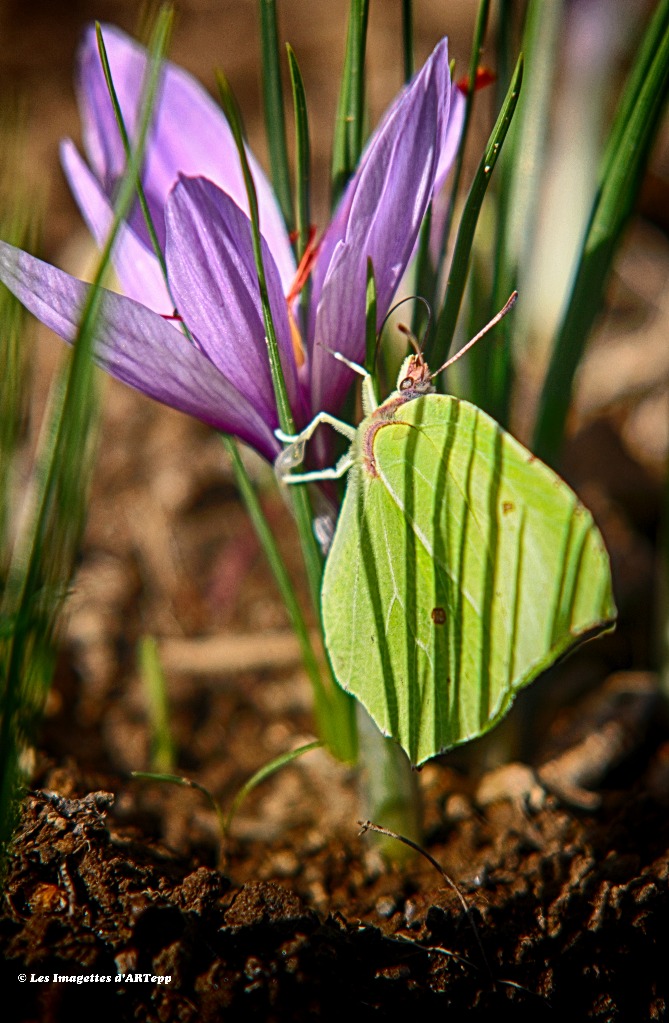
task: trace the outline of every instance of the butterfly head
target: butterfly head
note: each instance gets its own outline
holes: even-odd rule
[[[411,354],[404,360],[399,373],[397,383],[397,391],[408,399],[432,393],[436,390],[432,382],[432,377],[428,365],[420,351]]]

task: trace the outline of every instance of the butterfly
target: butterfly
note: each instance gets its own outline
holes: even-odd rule
[[[487,731],[508,711],[517,693],[578,642],[611,628],[616,618],[608,557],[595,521],[567,484],[481,409],[454,396],[436,393],[433,380],[453,359],[433,374],[417,345],[401,366],[395,391],[378,404],[370,374],[338,353],[333,355],[363,377],[363,421],[355,428],[322,412],[297,436],[275,431],[287,446],[277,459],[277,471],[286,485],[348,476],[346,492],[324,569],[321,597],[325,642],[337,682],[364,705],[382,732],[397,739],[415,766]],[[302,461],[307,440],[325,422],[350,440],[350,448],[333,468],[297,474],[290,470]],[[458,353],[458,358],[505,315],[515,301],[515,292],[503,310]]]

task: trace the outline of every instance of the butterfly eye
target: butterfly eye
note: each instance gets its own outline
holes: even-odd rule
[[[414,384],[412,377],[405,377],[401,382],[399,386],[399,390],[404,391],[408,390],[412,388]]]

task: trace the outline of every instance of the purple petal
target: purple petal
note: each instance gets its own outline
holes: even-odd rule
[[[113,255],[113,263],[124,293],[157,312],[168,313],[172,311],[172,305],[157,258],[127,225],[120,229]],[[61,162],[72,191],[90,231],[99,247],[103,248],[113,221],[113,208],[107,196],[71,142],[65,139],[61,144]]]
[[[457,85],[452,85],[450,93],[450,103],[448,113],[448,117],[443,119],[443,133],[435,176],[434,187],[434,193],[438,192],[444,184],[453,165],[461,140],[466,102],[464,96]]]
[[[343,212],[336,216],[324,239],[314,277],[313,294],[317,306],[312,357],[312,411],[337,409],[350,383],[351,373],[329,355],[323,346],[336,350],[359,363],[363,359],[365,343],[365,301],[367,257],[371,257],[376,278],[379,325],[382,321],[411,256],[420,226],[432,194],[450,101],[450,80],[446,39],[441,41],[423,68],[390,111],[373,138],[344,199]]]
[[[460,143],[464,121],[465,97],[457,86],[452,86],[449,116],[445,124],[445,132],[435,178],[434,193],[430,231],[430,253],[435,264],[439,257],[443,234],[450,203],[450,196],[442,190],[453,164]]]
[[[160,96],[155,114],[145,162],[144,179],[145,189],[159,208],[163,206],[179,172],[189,176],[203,175],[213,181],[233,198],[241,208],[247,210],[246,193],[235,143],[224,115],[208,94],[190,75],[170,62],[165,62]],[[96,173],[108,195],[125,168],[125,155],[102,71],[94,28],[87,29],[79,55],[79,95],[86,151]],[[115,88],[130,137],[135,137],[147,59],[146,50],[117,28],[105,24],[103,34]],[[295,273],[294,258],[281,213],[269,183],[259,165],[249,152],[249,159],[258,196],[261,228],[269,244],[280,272],[284,291],[288,291]]]
[[[168,200],[166,210],[168,272],[173,295],[179,312],[206,354],[223,374],[236,382],[253,403],[259,402],[265,407],[275,405],[252,242],[251,223],[231,198],[205,178],[180,178]],[[277,267],[263,238],[262,245],[266,282],[290,400],[294,407],[297,393],[297,376],[286,303]]]
[[[176,328],[140,304],[105,290],[96,331],[95,360],[110,374],[156,400],[191,415],[220,430],[234,434],[249,443],[269,459],[274,459],[280,447],[271,430],[277,423],[273,409],[259,408],[247,400]],[[76,339],[79,316],[85,302],[90,286],[10,245],[0,241],[0,279],[36,317],[71,344]]]

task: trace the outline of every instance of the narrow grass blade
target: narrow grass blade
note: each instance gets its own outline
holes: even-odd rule
[[[465,206],[457,236],[445,298],[437,323],[433,350],[430,354],[430,360],[437,364],[445,359],[452,341],[466,283],[473,241],[480,211],[490,180],[492,172],[499,156],[516,108],[520,93],[523,71],[523,59],[522,54],[518,60],[504,104],[495,124],[472,184]]]
[[[257,195],[246,152],[241,116],[238,105],[226,77],[219,71],[216,76],[221,103],[235,140],[244,178],[249,206],[252,229],[252,239],[259,286],[270,368],[281,429],[288,433],[294,432],[294,424],[280,358],[279,349],[270,306],[262,255]]]
[[[86,383],[92,372],[91,354],[94,345],[95,327],[102,299],[101,285],[108,268],[114,244],[120,228],[129,211],[135,193],[136,181],[141,166],[160,79],[162,59],[167,49],[172,21],[171,8],[163,9],[154,34],[151,68],[143,94],[137,146],[127,167],[119,188],[112,227],[101,257],[81,318],[61,405],[53,416],[56,422],[54,455],[44,479],[43,501],[39,502],[34,539],[25,574],[21,572],[23,591],[33,581],[40,555],[39,541],[43,536],[52,509],[53,484],[59,473],[62,458],[72,444],[76,446],[80,433],[81,423],[73,425],[79,398],[87,392]]]
[[[665,702],[665,706],[669,706],[669,462],[665,469],[665,476],[663,488],[663,500],[660,536],[661,570],[658,577],[656,607],[657,629],[657,644],[660,662],[658,674],[659,688]]]
[[[64,376],[56,389],[39,461],[33,502],[34,512],[12,558],[0,611],[3,619],[13,621],[13,630],[1,651],[2,719],[0,730],[0,750],[3,761],[0,788],[0,845],[4,848],[11,832],[15,802],[21,780],[20,755],[29,743],[40,716],[52,676],[57,618],[69,580],[84,519],[87,475],[91,462],[97,407],[94,397],[92,356],[102,299],[101,285],[120,226],[129,212],[143,156],[171,26],[171,11],[164,8],[156,26],[151,49],[151,68],[143,91],[137,146],[119,188],[112,228],[81,316],[75,344]]]
[[[377,337],[377,293],[373,266],[371,258],[368,258],[367,265],[366,312],[366,340],[365,369],[371,376],[375,392],[377,392],[376,373]],[[378,405],[378,392],[375,399]]]
[[[496,108],[500,108],[504,100],[515,62],[515,49],[514,43],[515,29],[515,12],[518,6],[515,0],[499,0],[496,31],[496,77],[495,84]]]
[[[224,827],[224,835],[228,835],[232,821],[243,803],[253,789],[278,770],[307,753],[324,745],[319,741],[314,741],[278,756],[257,770],[244,784],[237,793],[225,818]]]
[[[413,75],[415,67],[414,56],[413,1],[411,0],[402,0],[402,38],[403,44],[404,78],[405,82],[409,82]]]
[[[302,77],[296,57],[291,47],[287,44],[287,51],[291,81],[295,114],[296,154],[296,199],[295,203],[296,213],[297,249],[298,261],[304,255],[309,239],[311,219],[310,207],[311,177],[311,165],[310,140],[306,96]]]
[[[131,145],[118,98],[113,81],[107,53],[103,37],[101,24],[97,23],[96,28],[96,37],[105,80],[126,155],[126,159],[130,159]],[[155,227],[141,181],[141,166],[139,166],[135,184],[140,205],[155,254],[159,261],[164,278],[167,283],[167,271],[164,255],[161,249]]]
[[[18,474],[17,457],[26,414],[28,374],[25,330],[26,316],[22,306],[6,288],[0,289],[0,320],[4,337],[0,349],[0,586],[5,589],[11,561],[13,537],[11,528],[15,483]],[[0,776],[3,780],[0,790],[0,882],[2,878],[5,845],[15,828],[17,812],[14,796],[20,784],[19,765],[20,737],[12,730],[0,750]],[[7,672],[7,655],[19,626],[15,607],[4,598],[0,607],[0,718],[10,721],[16,714],[15,705],[19,702],[12,693]],[[24,212],[28,200],[17,189],[14,196],[17,214],[2,217],[2,237],[21,247],[29,244],[29,222]],[[5,165],[3,169],[3,184],[9,185],[16,172],[17,165],[11,145],[4,144]],[[2,130],[3,143],[19,135],[15,118],[3,116]]]
[[[106,83],[124,148],[126,159],[130,162],[132,154],[130,141],[113,80],[100,24],[95,26],[98,47]],[[165,257],[160,245],[157,233],[143,187],[140,167],[137,174],[136,189],[138,198],[153,250],[159,263],[166,287],[174,308],[175,304],[172,295]],[[192,344],[193,338],[186,324],[180,320],[180,329]]]
[[[25,333],[27,314],[16,298],[3,286],[0,290],[0,323],[2,327],[2,341],[0,348],[0,583],[4,583],[10,562],[12,539],[10,522],[13,508],[14,484],[18,475],[16,461],[19,447],[26,423],[29,364]],[[27,199],[19,198],[14,216],[0,218],[0,236],[20,248],[31,248],[34,242],[35,226],[31,221],[31,213],[26,209]]]
[[[499,170],[494,282],[489,317],[502,306],[509,294],[519,286],[519,278],[530,257],[537,219],[539,193],[544,162],[556,64],[559,53],[559,32],[562,20],[563,4],[561,0],[546,5],[539,0],[530,0],[526,16],[523,39],[525,66],[522,92]],[[518,336],[518,320],[503,320],[496,343],[474,355],[471,375],[476,378],[477,402],[502,425],[508,426],[513,378],[513,350],[523,345]]]
[[[217,76],[223,108],[231,127],[237,146],[245,181],[251,217],[254,251],[261,298],[268,351],[281,428],[287,433],[294,433],[294,424],[282,371],[266,285],[261,249],[257,198],[244,147],[240,113],[226,78],[219,72]],[[295,487],[291,494],[310,590],[314,606],[320,615],[320,593],[323,565],[323,560],[314,535],[312,526],[313,516],[306,487]],[[349,759],[351,751],[355,754],[356,743],[351,702],[336,685],[331,688],[329,711],[331,718],[323,722],[332,752],[343,759]],[[249,495],[244,495],[249,508]]]
[[[561,447],[575,373],[584,351],[587,339],[601,305],[608,274],[624,227],[632,211],[652,144],[660,124],[667,97],[669,78],[669,2],[665,0],[657,9],[642,41],[634,67],[620,101],[609,141],[603,159],[600,187],[595,198],[569,301],[555,340],[549,367],[544,383],[535,427],[534,450],[545,461],[555,464]]]
[[[333,683],[327,688],[323,681],[321,668],[312,645],[308,628],[293,585],[273,534],[268,524],[257,495],[240,456],[237,444],[232,438],[223,437],[224,444],[231,459],[237,485],[252,523],[268,561],[300,645],[303,662],[311,683],[314,699],[314,710],[318,731],[324,738],[328,746],[339,759],[351,762],[356,758],[355,736],[347,722],[352,715],[350,698]]]
[[[170,727],[170,712],[165,675],[161,664],[155,637],[145,636],[140,641],[138,655],[140,673],[146,694],[152,739],[151,744],[151,764],[153,771],[168,772],[173,770],[175,765],[175,749]]]
[[[444,261],[447,253],[453,214],[460,186],[464,157],[473,108],[476,80],[476,74],[480,59],[487,26],[490,4],[490,0],[480,0],[474,32],[469,66],[465,108],[461,138],[456,161],[451,190],[451,199],[441,241],[437,270],[437,281],[442,279]]]
[[[296,247],[298,266],[307,253],[311,237],[311,160],[309,128],[305,89],[297,60],[291,47],[287,43],[287,51],[292,89],[295,118],[296,158],[295,188],[296,230],[297,236]],[[310,275],[307,275],[302,285],[300,296],[300,304],[303,336],[306,335],[311,289]]]
[[[219,863],[223,864],[225,858],[224,851],[224,841],[226,833],[226,824],[225,817],[219,804],[211,792],[203,785],[184,776],[177,775],[167,772],[141,771],[132,771],[129,776],[137,780],[153,782],[164,784],[173,784],[178,786],[195,790],[201,793],[205,798],[210,807],[214,811],[221,834],[221,841]]]
[[[276,5],[275,0],[259,0],[259,8],[261,39],[261,66],[265,124],[273,186],[281,207],[288,230],[292,231],[295,226],[295,216],[292,198],[285,124],[284,106],[280,67],[280,54],[278,37]]]
[[[523,34],[524,72],[522,93],[502,162],[502,170],[508,173],[505,210],[506,232],[505,245],[498,254],[497,278],[507,275],[499,293],[507,295],[517,282],[510,277],[527,257],[532,245],[537,214],[538,192],[544,161],[556,66],[559,54],[559,41],[563,10],[562,0],[549,4],[536,0],[530,0]]]
[[[647,80],[656,64],[657,51],[666,32],[669,19],[669,1],[660,0],[640,42],[638,52],[619,102],[601,163],[598,179],[600,187],[604,185],[619,157],[620,146],[623,145],[629,123],[639,102],[641,93],[646,87]]]
[[[418,243],[418,249],[415,261],[414,280],[414,289],[416,294],[420,296],[432,296],[436,301],[437,291],[437,273],[430,252],[430,240],[432,225],[432,206],[430,202],[427,209],[420,231]],[[422,336],[428,325],[428,317],[426,308],[422,302],[415,302],[412,317],[412,331],[416,337]]]
[[[364,69],[369,0],[351,0],[349,17],[345,59],[338,104],[333,148],[332,169],[332,209],[336,206],[358,162],[362,150],[364,106]]]
[[[241,116],[235,99],[225,76],[219,72],[217,76],[222,105],[234,135],[245,181],[251,217],[253,245],[260,292],[269,361],[281,429],[287,433],[294,433],[295,426],[286,388],[267,290],[261,247],[257,197],[244,146]],[[312,518],[306,488],[295,488],[293,499],[313,602],[318,607],[322,569],[322,560],[311,529]]]

